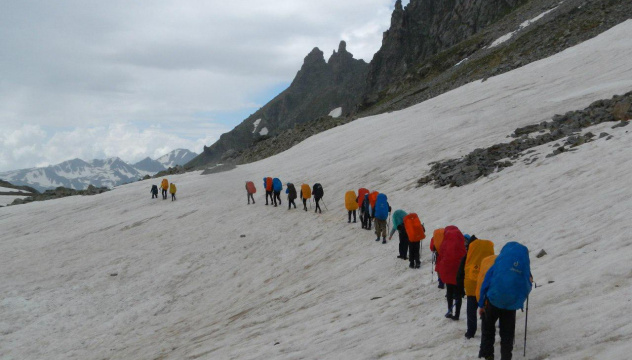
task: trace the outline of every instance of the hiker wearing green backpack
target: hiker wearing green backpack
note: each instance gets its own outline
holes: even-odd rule
[[[390,233],[389,240],[391,240],[394,233],[397,231],[399,235],[399,255],[396,257],[405,260],[409,259],[407,256],[409,247],[409,241],[407,233],[404,224],[403,220],[407,213],[402,210],[396,210],[392,216],[393,223],[392,225],[392,229]]]

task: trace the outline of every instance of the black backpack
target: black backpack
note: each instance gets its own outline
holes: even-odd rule
[[[315,185],[314,183],[312,194],[313,192],[314,197],[322,198],[324,195],[324,191],[322,186],[320,183],[316,183]]]
[[[158,193],[158,189],[157,185],[152,185],[151,192],[154,193]]]
[[[287,185],[289,199],[292,200],[296,199],[297,197],[296,189],[295,189],[294,185],[290,183],[290,184]]]

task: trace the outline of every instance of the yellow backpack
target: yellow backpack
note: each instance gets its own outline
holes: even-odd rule
[[[465,292],[467,296],[475,296],[476,292],[476,287],[481,263],[483,259],[494,254],[494,249],[493,242],[487,240],[477,239],[469,245],[467,257],[465,265],[465,277],[464,282]]]
[[[480,299],[480,290],[486,274],[488,270],[492,267],[498,255],[492,255],[483,259],[481,262],[476,285],[476,295],[477,303]]]
[[[359,207],[357,201],[357,197],[355,191],[351,190],[345,193],[345,205],[347,210],[349,211],[353,211],[358,209]]]

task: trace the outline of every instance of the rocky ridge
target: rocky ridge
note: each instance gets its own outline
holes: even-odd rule
[[[434,183],[435,187],[450,186],[462,186],[473,182],[480,178],[502,170],[521,158],[533,153],[532,148],[558,141],[564,140],[562,145],[558,144],[554,145],[555,150],[546,157],[554,156],[594,140],[597,136],[591,132],[582,133],[583,129],[605,122],[620,122],[613,127],[627,126],[632,118],[632,91],[622,96],[615,96],[611,99],[596,101],[586,109],[555,116],[551,120],[516,129],[510,136],[516,139],[508,143],[496,144],[487,148],[476,149],[462,158],[431,163],[431,169],[429,174],[418,180],[418,186]],[[524,160],[528,165],[538,159],[534,155]],[[605,132],[600,134],[599,138],[611,136]]]
[[[35,193],[31,194],[31,196],[24,199],[16,199],[10,204],[7,206],[15,205],[19,205],[28,203],[36,201],[43,201],[65,197],[71,196],[82,195],[88,196],[93,195],[99,194],[111,190],[106,187],[100,187],[98,188],[90,184],[87,189],[83,190],[77,190],[63,187],[59,187],[53,190],[47,190],[42,193]]]
[[[258,142],[277,135],[297,124],[305,123],[326,115],[334,109],[341,107],[344,114],[354,109],[362,94],[363,83],[368,65],[362,60],[354,59],[352,54],[347,51],[346,43],[342,40],[337,51],[334,51],[329,60],[325,62],[324,53],[316,47],[305,57],[303,65],[288,88],[229,132],[222,135],[217,142],[208,147],[204,147],[204,152],[185,165],[188,170],[218,163],[238,162],[240,152]]]

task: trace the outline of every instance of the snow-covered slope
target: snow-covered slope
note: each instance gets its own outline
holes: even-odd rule
[[[345,221],[344,192],[362,186],[388,194],[392,208],[418,212],[429,230],[453,223],[464,231],[495,242],[497,253],[507,241],[520,241],[531,249],[532,271],[539,286],[530,295],[527,359],[627,359],[632,351],[632,326],[629,319],[632,280],[629,211],[632,206],[632,161],[629,148],[632,136],[627,127],[612,129],[606,123],[592,130],[595,134],[605,129],[614,138],[597,140],[551,158],[541,157],[529,166],[522,162],[462,188],[414,187],[432,161],[455,157],[501,141],[517,127],[544,121],[557,113],[583,108],[593,101],[632,90],[632,20],[592,40],[553,57],[483,82],[476,82],[403,111],[360,119],[317,135],[272,158],[207,177],[194,173],[169,177],[178,187],[178,201],[150,200],[149,189],[153,180],[130,184],[101,195],[69,198],[0,209],[0,359],[477,359],[480,331],[473,340],[464,340],[465,322],[445,319],[445,295],[432,283],[428,239],[423,242],[421,270],[408,269],[407,263],[396,258],[398,243],[378,244],[371,233]],[[328,211],[319,214],[265,205],[260,185],[263,176],[278,176],[285,182],[323,183]],[[514,357],[521,359],[524,313],[518,313]],[[245,180],[253,180],[259,189],[256,205],[246,205]],[[549,254],[537,260],[535,253],[542,248]],[[545,155],[552,150],[546,145],[536,150]]]
[[[177,165],[183,165],[185,164],[197,156],[197,154],[186,149],[176,149],[167,154],[162,156],[156,160],[162,164],[166,168],[173,167]]]

